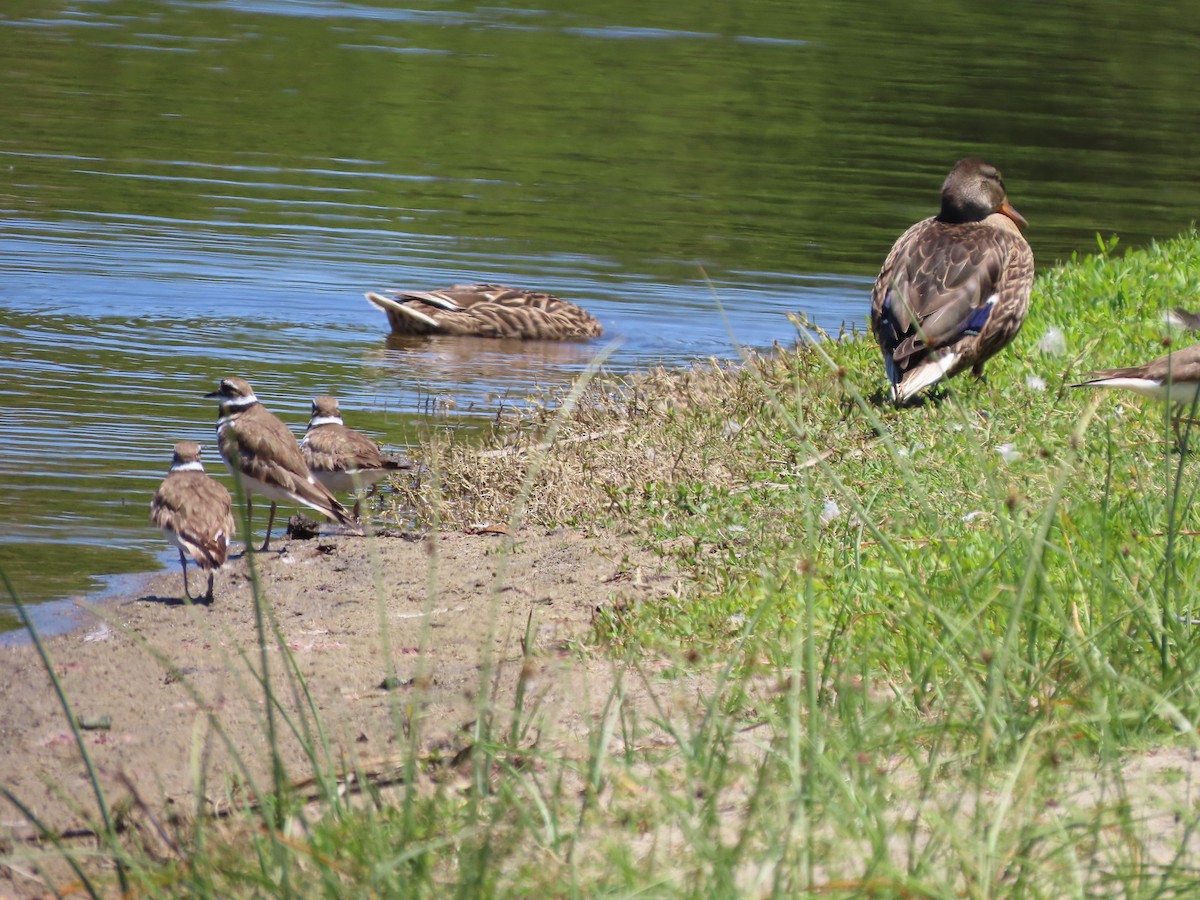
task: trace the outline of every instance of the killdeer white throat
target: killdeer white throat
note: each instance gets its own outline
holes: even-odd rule
[[[165,532],[167,539],[178,548],[187,599],[202,599],[207,603],[212,603],[214,571],[226,562],[229,543],[235,527],[231,509],[231,496],[225,487],[206,475],[200,459],[201,446],[193,441],[184,441],[175,445],[172,463],[168,474],[157,490],[151,504],[150,521]],[[192,598],[188,584],[185,550],[197,566],[208,573],[207,592],[203,598]]]
[[[252,496],[255,492],[269,499],[271,504],[266,537],[259,552],[268,550],[277,502],[289,502],[305,505],[353,529],[356,525],[348,512],[310,472],[293,434],[286,425],[262,406],[250,385],[239,377],[222,378],[218,389],[205,397],[219,400],[217,431],[220,453],[233,474],[240,480],[246,495],[248,519],[252,513]]]
[[[312,405],[312,416],[300,447],[306,462],[315,478],[331,492],[354,491],[356,496],[353,514],[359,519],[362,500],[361,492],[366,488],[374,489],[374,484],[390,472],[412,468],[410,464],[383,456],[378,446],[362,433],[346,427],[341,416],[337,399],[329,395],[314,398]]]

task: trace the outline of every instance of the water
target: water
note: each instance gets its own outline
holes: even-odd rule
[[[731,337],[754,348],[794,338],[785,314],[800,310],[828,329],[863,321],[870,282],[893,238],[935,207],[939,182],[955,158],[974,153],[1000,164],[1042,266],[1094,248],[1097,231],[1133,246],[1185,229],[1200,206],[1189,141],[1200,115],[1198,24],[1140,3],[1005,4],[981,11],[950,3],[915,3],[886,12],[868,3],[555,2],[524,9],[429,1],[401,9],[372,2],[44,2],[13,0],[0,15],[0,392],[0,565],[25,600],[46,601],[96,591],[99,576],[151,570],[172,559],[145,516],[175,440],[200,439],[216,472],[212,404],[199,398],[227,373],[247,376],[267,405],[300,430],[312,395],[337,394],[350,423],[401,449],[432,409],[454,407],[455,421],[471,423],[535,387],[566,383],[604,345],[516,346],[476,341],[395,342],[361,295],[368,288],[489,280],[547,289],[585,305],[622,344],[609,363],[617,371],[735,353]]]

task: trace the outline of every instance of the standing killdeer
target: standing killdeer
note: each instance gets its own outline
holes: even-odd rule
[[[359,519],[362,499],[360,492],[365,488],[373,488],[374,484],[390,472],[411,468],[411,464],[384,457],[376,444],[364,435],[345,426],[340,413],[337,398],[322,395],[312,401],[312,415],[305,435],[300,444],[300,449],[314,477],[331,492],[355,491],[356,496],[353,514]]]
[[[286,501],[306,505],[328,517],[353,528],[355,524],[347,511],[311,473],[289,428],[261,405],[249,384],[239,377],[228,377],[221,380],[218,390],[205,396],[220,400],[217,430],[220,453],[233,474],[240,480],[246,495],[248,521],[252,512],[252,494],[259,493],[272,501],[265,540],[259,552],[268,550],[277,502]]]
[[[884,358],[892,399],[897,405],[910,401],[921,391],[968,368],[979,378],[985,362],[1017,336],[1028,310],[1034,271],[1033,253],[1021,233],[1027,221],[1009,204],[1000,171],[980,159],[958,160],[943,184],[940,214],[912,225],[894,244],[875,282],[871,298],[870,325]]]
[[[1122,388],[1152,399],[1169,402],[1176,407],[1192,407],[1200,390],[1200,342],[1171,352],[1143,365],[1099,370],[1089,373],[1086,380],[1073,386],[1085,387]],[[1174,423],[1177,439],[1182,449],[1184,442],[1179,430],[1180,419],[1176,418]]]
[[[203,602],[212,603],[214,569],[221,567],[227,559],[229,541],[234,533],[230,494],[224,486],[207,476],[200,460],[201,446],[193,441],[184,441],[175,445],[173,460],[168,474],[156,492],[151,504],[150,521],[164,531],[168,540],[178,548],[186,596],[192,600],[188,584],[185,551],[191,556],[197,566],[208,572],[208,587]]]

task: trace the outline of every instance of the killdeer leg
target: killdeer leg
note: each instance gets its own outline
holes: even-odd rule
[[[185,596],[190,600],[191,598],[188,582],[188,578],[186,562],[184,552],[181,547],[179,550],[179,555],[183,577]]]
[[[266,534],[266,537],[262,546],[260,547],[259,552],[264,552],[268,550],[274,518],[276,513],[276,502],[272,501],[270,509]]]
[[[210,569],[208,576],[208,583],[207,592],[204,598],[206,605],[210,605],[213,601],[214,572]]]
[[[1176,446],[1180,453],[1186,454],[1188,450],[1188,436],[1191,426],[1196,425],[1198,422],[1181,412],[1177,415],[1172,416],[1172,424],[1176,442]]]
[[[1186,454],[1188,451],[1189,437],[1192,427],[1198,424],[1197,420],[1193,419],[1188,415],[1181,414],[1175,421],[1176,439],[1181,453]]]

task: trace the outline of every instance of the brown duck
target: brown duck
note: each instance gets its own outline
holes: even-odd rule
[[[602,336],[603,328],[591,314],[573,304],[547,293],[491,284],[458,285],[430,291],[389,290],[382,292],[369,292],[365,295],[369,302],[386,313],[394,334],[415,336],[434,335],[473,336],[527,340],[583,340]]]
[[[894,244],[876,280],[871,299],[870,325],[883,355],[893,401],[899,405],[910,401],[925,389],[968,368],[980,378],[984,363],[1016,337],[1028,310],[1034,271],[1033,253],[1020,232],[1028,223],[1009,203],[1001,174],[992,164],[968,157],[957,162],[943,183],[940,213],[911,226]]]

